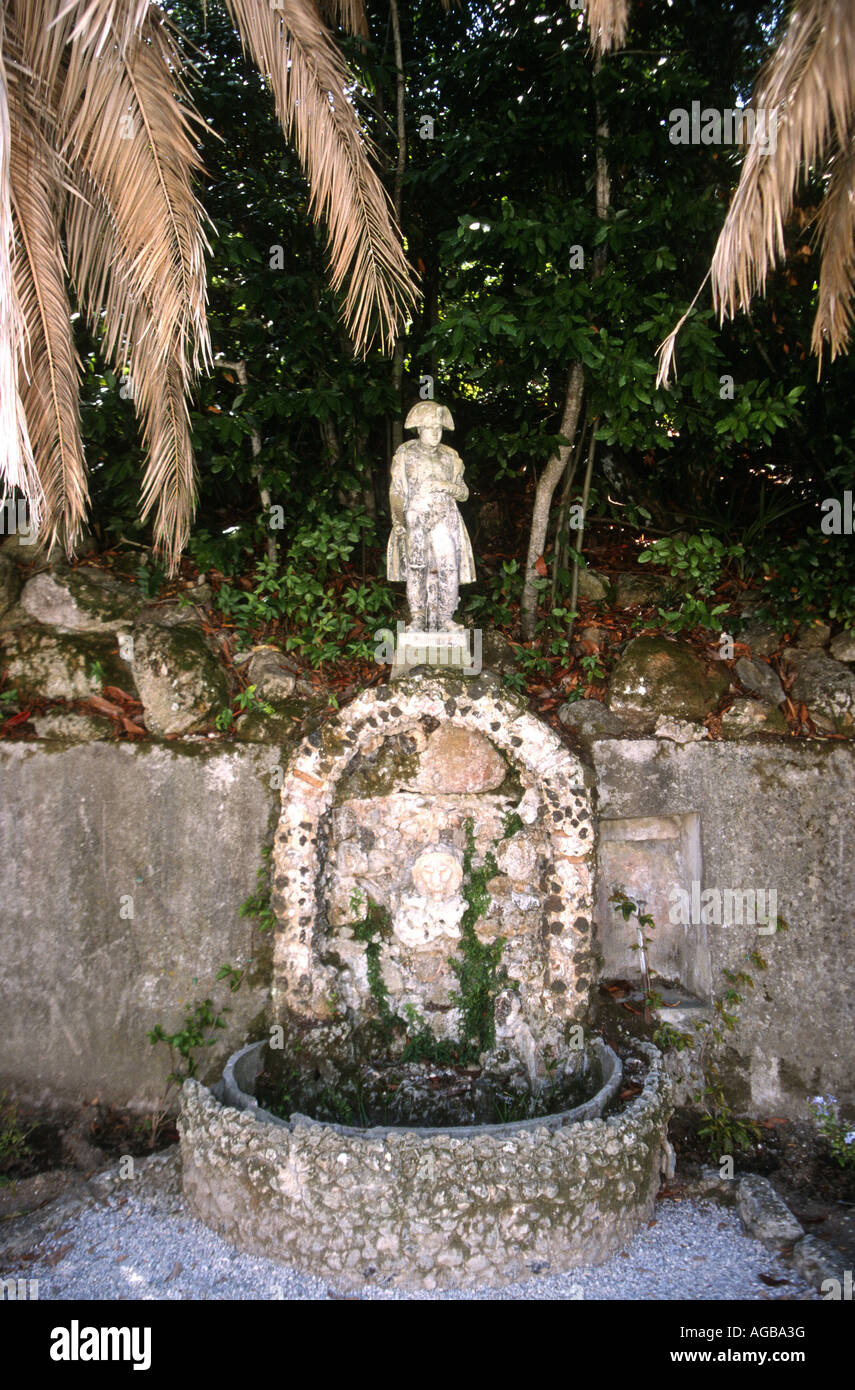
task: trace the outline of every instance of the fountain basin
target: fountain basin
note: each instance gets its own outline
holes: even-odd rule
[[[184,1190],[193,1213],[237,1246],[353,1289],[369,1282],[410,1289],[495,1285],[602,1261],[620,1248],[649,1217],[659,1186],[663,1145],[671,1109],[671,1086],[659,1051],[642,1043],[649,1065],[642,1092],[620,1111],[604,1119],[601,1114],[620,1084],[620,1062],[598,1039],[589,1048],[588,1066],[601,1068],[600,1090],[580,1107],[539,1118],[502,1124],[428,1128],[379,1126],[364,1129],[319,1121],[295,1113],[286,1121],[260,1108],[252,1093],[261,1066],[264,1043],[243,1048],[230,1059],[222,1081],[210,1089],[191,1079],[183,1084],[180,1123]]]

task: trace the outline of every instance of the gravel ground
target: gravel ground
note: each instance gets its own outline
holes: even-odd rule
[[[502,1288],[410,1294],[368,1285],[357,1294],[343,1294],[328,1283],[269,1260],[240,1253],[187,1213],[179,1193],[128,1196],[90,1190],[90,1200],[57,1204],[52,1217],[38,1212],[19,1228],[17,1239],[6,1239],[0,1265],[4,1277],[38,1279],[39,1300],[251,1300],[322,1300],[349,1297],[369,1299],[435,1299],[736,1300],[815,1299],[819,1296],[776,1256],[743,1233],[737,1213],[708,1200],[664,1200],[657,1205],[655,1221],[635,1238],[625,1252],[597,1267],[583,1267],[566,1274],[532,1278]],[[781,1283],[764,1283],[761,1274]]]

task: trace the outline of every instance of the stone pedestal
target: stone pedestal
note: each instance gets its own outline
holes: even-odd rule
[[[477,676],[482,669],[481,652],[481,633],[478,629],[474,634],[474,653],[472,640],[473,634],[468,630],[436,632],[403,630],[399,622],[390,680],[396,680],[409,673],[414,667],[425,666],[446,670],[456,674]]]

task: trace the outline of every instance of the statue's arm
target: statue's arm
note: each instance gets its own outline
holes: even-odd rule
[[[454,453],[453,472],[451,486],[451,493],[455,501],[461,502],[467,500],[469,495],[469,491],[467,486],[463,480],[463,462],[459,455]]]
[[[391,469],[391,477],[389,495],[391,516],[393,528],[401,530],[405,529],[406,484],[405,465],[402,450],[398,449],[393,458]]]

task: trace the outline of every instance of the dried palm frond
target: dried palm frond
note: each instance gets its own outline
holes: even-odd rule
[[[346,32],[367,39],[371,36],[363,0],[320,0],[320,6],[324,19],[331,25],[339,24]],[[447,6],[448,0],[442,2]]]
[[[585,10],[585,16],[591,36],[591,43],[595,53],[603,54],[614,48],[621,47],[625,41],[628,24],[628,0],[588,0]]]
[[[370,148],[347,92],[350,81],[344,62],[334,45],[312,0],[282,0],[274,10],[266,0],[226,0],[244,43],[274,94],[277,113],[286,135],[291,137],[310,184],[310,212],[327,223],[331,286],[337,291],[348,281],[343,314],[356,350],[364,353],[378,335],[390,349],[401,317],[414,305],[417,296],[395,225],[390,201],[371,164]]]
[[[64,149],[73,152],[108,201],[125,251],[134,268],[136,290],[150,299],[154,321],[147,348],[165,362],[177,353],[186,361],[185,380],[189,386],[193,373],[211,362],[206,315],[205,241],[202,209],[193,191],[193,176],[201,167],[192,136],[199,118],[176,98],[183,94],[178,51],[159,18],[145,21],[140,37],[103,55],[93,71],[77,44],[73,42],[59,103]]]
[[[155,371],[142,372],[132,358],[131,375],[138,371],[134,383],[134,400],[143,422],[143,440],[147,455],[147,464],[143,482],[141,501],[141,516],[144,521],[154,507],[156,511],[153,537],[155,546],[163,552],[168,568],[172,571],[189,537],[191,521],[197,498],[196,476],[182,360],[178,357],[159,365]]]
[[[9,105],[9,89],[4,57],[5,25],[0,14],[0,502],[4,502],[9,489],[17,488],[30,499],[32,524],[37,528],[43,500],[34,461],[18,377],[18,370],[26,340],[26,330],[12,270],[12,256],[14,241],[11,188],[11,127]]]
[[[183,57],[168,20],[151,0],[7,0],[0,23],[0,428],[0,485],[19,487],[37,509],[43,485],[50,535],[72,541],[85,512],[86,488],[78,421],[77,377],[66,278],[70,276],[86,321],[117,371],[129,368],[148,455],[142,498],[144,516],[156,508],[155,539],[173,564],[188,535],[196,491],[186,396],[198,371],[211,367],[206,305],[204,214],[193,192],[201,122],[183,84]],[[357,350],[365,351],[377,335],[388,345],[417,296],[386,195],[370,163],[371,152],[350,99],[351,79],[313,1],[229,0],[244,41],[272,87],[283,128],[292,136],[310,183],[312,215],[327,220],[333,288],[346,287],[344,314]],[[365,37],[368,32],[362,0],[322,0],[331,21]],[[20,98],[13,109],[8,76],[12,61]]]
[[[825,197],[820,208],[817,228],[822,248],[818,303],[812,335],[812,351],[821,360],[824,342],[829,341],[832,359],[845,348],[850,338],[853,319],[853,296],[855,292],[855,134],[845,148],[830,161],[830,177]]]
[[[156,335],[152,301],[142,284],[137,269],[124,247],[113,211],[103,189],[78,165],[66,218],[69,271],[91,332],[98,334],[103,310],[104,330],[101,349],[117,371],[127,368],[126,387],[142,425],[147,461],[142,490],[143,520],[156,505],[154,539],[171,571],[188,537],[197,492],[184,380],[187,370],[178,360],[166,362],[148,347]]]
[[[775,140],[766,147],[755,140],[746,153],[740,180],[715,250],[712,265],[713,299],[721,320],[748,306],[754,294],[764,290],[767,276],[785,250],[783,228],[792,211],[796,189],[806,169],[832,156],[839,173],[833,178],[835,205],[823,221],[822,274],[825,286],[814,325],[814,350],[828,339],[833,357],[847,346],[851,316],[852,292],[852,217],[846,217],[846,193],[841,181],[849,169],[850,126],[855,108],[855,20],[851,0],[797,0],[782,41],[761,74],[751,105],[775,122]]]
[[[18,300],[28,331],[20,378],[20,390],[48,521],[47,540],[51,546],[59,539],[71,551],[84,519],[88,497],[78,406],[78,361],[74,345],[60,232],[62,190],[57,155],[44,140],[36,124],[29,120],[16,83],[10,84],[16,134],[11,153],[11,199],[15,221],[16,241],[12,270]]]
[[[708,271],[687,309],[674,327],[657,349],[659,363],[655,385],[657,390],[663,384],[668,384],[672,371],[676,377],[676,361],[675,354],[677,338],[684,324],[690,315],[703,289],[710,277],[711,271]]]

